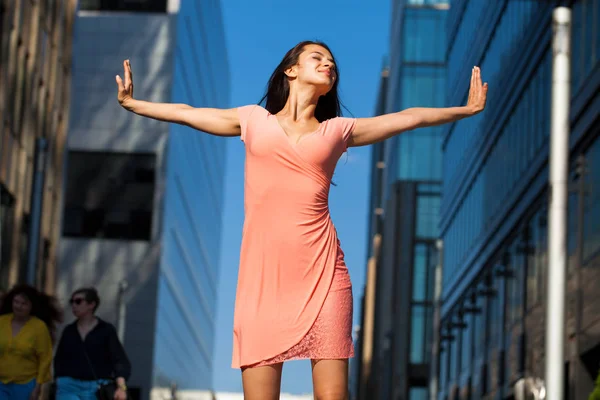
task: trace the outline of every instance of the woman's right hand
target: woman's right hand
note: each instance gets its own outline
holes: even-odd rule
[[[239,136],[241,132],[241,128],[237,108],[227,109],[205,108],[197,108],[184,104],[159,103],[133,99],[133,86],[131,66],[129,60],[123,61],[124,72],[124,79],[117,75],[116,80],[118,88],[118,100],[122,107],[129,111],[141,116],[152,118],[157,120],[185,125],[195,129],[219,136]]]
[[[133,100],[133,85],[131,68],[129,60],[125,60],[123,63],[124,71],[124,82],[119,75],[116,76],[116,80],[118,87],[118,100],[121,105],[122,106],[127,109],[127,105]]]

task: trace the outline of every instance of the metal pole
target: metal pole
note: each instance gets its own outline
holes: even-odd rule
[[[570,82],[570,48],[571,10],[566,7],[557,7],[553,13],[553,67],[551,113],[550,183],[549,210],[549,255],[547,297],[545,372],[548,400],[561,400],[564,395],[564,387],[565,303],[566,245],[567,202],[568,192],[569,124]]]
[[[119,339],[123,345],[125,338],[126,316],[126,304],[125,293],[129,286],[127,280],[121,280],[119,283],[119,289],[117,301],[117,331]]]
[[[31,207],[29,236],[27,261],[26,282],[31,285],[35,285],[36,282],[38,257],[43,200],[44,196],[44,184],[46,168],[46,163],[47,141],[45,138],[36,138],[35,157],[36,155],[33,182],[33,188],[31,198]]]
[[[431,374],[429,391],[430,393],[430,400],[437,400],[439,388],[439,374],[440,332],[441,327],[440,320],[440,313],[442,286],[443,250],[443,242],[441,239],[436,241],[437,259],[437,263],[435,269],[433,303],[434,307],[433,314],[432,352],[431,359]]]

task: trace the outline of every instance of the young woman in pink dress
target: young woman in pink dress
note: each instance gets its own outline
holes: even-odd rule
[[[348,360],[354,353],[351,336],[352,310],[351,285],[342,250],[329,214],[328,193],[336,163],[347,147],[369,145],[413,129],[453,122],[482,112],[486,102],[487,84],[482,84],[479,67],[473,68],[467,106],[446,108],[413,108],[391,114],[369,118],[342,118],[338,96],[339,72],[330,49],[322,42],[300,42],[287,53],[270,78],[264,106],[253,105],[229,109],[196,108],[182,104],[158,104],[134,99],[131,67],[128,59],[124,63],[124,78],[116,77],[119,102],[125,109],[142,116],[185,125],[217,136],[240,136],[246,147],[244,204],[245,214],[234,319],[233,352],[232,367],[241,369],[245,400],[278,400],[283,362],[292,359],[311,359],[315,399],[347,399]]]

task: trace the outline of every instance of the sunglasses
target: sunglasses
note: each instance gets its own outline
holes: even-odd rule
[[[86,301],[82,298],[74,298],[70,299],[70,305],[76,304],[74,305],[79,305],[84,301]]]

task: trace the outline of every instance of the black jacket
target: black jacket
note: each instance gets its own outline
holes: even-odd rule
[[[54,377],[69,377],[81,380],[110,379],[121,377],[128,379],[131,373],[131,365],[113,325],[98,318],[98,323],[87,335],[84,342],[80,337],[75,321],[66,326],[61,336],[54,359]]]

